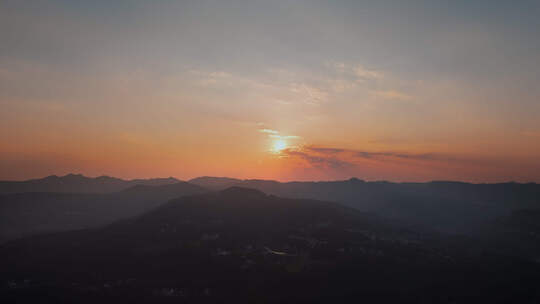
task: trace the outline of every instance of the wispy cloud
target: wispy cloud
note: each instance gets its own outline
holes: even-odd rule
[[[354,151],[354,156],[362,158],[366,158],[373,159],[371,158],[389,157],[405,159],[428,160],[440,160],[447,159],[446,157],[442,157],[432,154],[411,154],[396,152],[376,152],[358,151]]]
[[[263,128],[265,129],[259,129],[259,132],[264,133],[275,135],[279,133],[279,132],[275,130],[269,129]]]
[[[318,147],[308,147],[307,149],[311,151],[312,151],[324,154],[333,154],[340,153],[346,151],[345,149],[336,148]]]
[[[248,96],[252,99],[255,95],[261,100],[277,102],[284,105],[301,102],[306,104],[315,105],[325,102],[329,100],[329,95],[328,88],[320,85],[321,81],[312,81],[316,77],[305,75],[298,75],[294,72],[281,69],[270,69],[255,75],[244,75],[232,72],[220,71],[189,70],[190,76],[194,77],[194,84],[197,86],[222,90],[232,90],[236,95],[240,92],[242,96]]]
[[[432,153],[412,153],[393,151],[366,151],[331,147],[309,146],[305,146],[301,148],[301,152],[314,157],[345,161],[345,162],[354,163],[361,159],[367,159],[383,161],[400,160],[432,161],[445,162],[451,161],[454,162],[465,162],[466,160],[447,155]]]
[[[274,139],[291,140],[295,139],[299,139],[302,137],[295,135],[281,135],[279,131],[263,127],[265,125],[259,125],[264,128],[259,129],[257,130],[261,133],[267,134],[268,138]]]
[[[284,135],[286,136],[276,134],[272,134],[268,136],[271,138],[284,139],[299,139],[300,137],[301,136],[291,135]]]
[[[413,96],[395,88],[403,86],[403,80],[397,79],[390,73],[360,64],[337,62],[328,62],[324,65],[328,70],[329,77],[324,81],[324,86],[330,98],[335,96],[330,93],[336,94],[345,93],[361,96],[365,96],[371,99],[378,100],[385,100],[408,101],[412,100]]]
[[[334,169],[338,169],[354,167],[355,165],[354,163],[343,160],[336,158],[324,156],[313,155],[306,151],[295,150],[291,149],[285,149],[280,153],[284,156],[291,157],[296,157],[306,161],[313,167],[325,169],[329,168]]]
[[[357,149],[321,146],[306,146],[284,149],[279,152],[283,162],[289,162],[291,166],[306,171],[313,170],[322,174],[342,177],[351,176],[358,176],[369,179],[411,180],[410,176],[414,175],[418,180],[428,180],[441,179],[441,173],[449,175],[451,179],[460,179],[477,170],[485,172],[491,172],[501,165],[500,160],[490,158],[448,154],[433,152],[419,153],[399,151],[368,151]]]
[[[273,104],[283,106],[289,106],[297,104],[305,104],[316,107],[323,106],[328,103],[338,101],[347,96],[362,96],[367,99],[394,100],[406,101],[412,99],[410,95],[395,89],[396,82],[392,75],[375,68],[370,67],[357,63],[328,62],[323,65],[323,72],[319,71],[320,67],[314,67],[312,72],[283,69],[265,69],[254,75],[246,75],[236,72],[217,70],[218,71],[189,70],[190,74],[194,77],[196,86],[219,90],[219,94],[233,94],[237,100],[256,99],[260,102],[265,102],[269,105]]]

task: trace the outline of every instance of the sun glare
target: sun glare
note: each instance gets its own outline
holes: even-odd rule
[[[280,139],[273,141],[272,150],[273,152],[277,153],[287,148],[287,144],[285,140],[281,139]]]

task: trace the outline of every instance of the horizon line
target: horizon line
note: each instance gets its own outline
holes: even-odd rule
[[[354,176],[349,178],[342,179],[314,180],[285,180],[258,178],[241,178],[225,176],[220,176],[202,175],[187,179],[181,179],[173,176],[165,177],[149,177],[125,178],[106,175],[91,176],[80,173],[68,173],[64,175],[53,174],[45,176],[18,180],[10,180],[2,179],[0,182],[26,182],[30,181],[41,180],[52,177],[63,178],[71,176],[79,176],[90,179],[105,178],[117,179],[125,181],[144,180],[167,179],[174,179],[180,182],[189,182],[196,179],[203,178],[212,178],[233,179],[241,181],[269,181],[282,183],[321,182],[339,182],[355,180],[372,183],[382,182],[399,184],[430,183],[445,182],[452,183],[460,183],[480,185],[483,184],[540,184],[534,181],[522,182],[512,180],[497,182],[475,182],[459,180],[437,180],[415,181],[396,181],[380,179],[376,179],[372,180],[359,178]]]

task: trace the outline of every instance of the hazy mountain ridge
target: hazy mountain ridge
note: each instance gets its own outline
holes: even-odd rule
[[[136,185],[119,192],[109,193],[71,193],[37,192],[6,194],[0,195],[0,242],[14,238],[48,232],[62,231],[86,228],[109,224],[117,220],[137,215],[172,199],[185,195],[192,195],[207,192],[204,188],[184,182],[176,182],[178,183],[153,186],[145,185]]]
[[[0,181],[0,193],[13,193],[36,192],[65,192],[88,193],[107,193],[120,191],[136,185],[155,185],[153,186],[173,184],[181,181],[172,177],[166,178],[139,179],[127,180],[106,176],[101,176],[93,178],[84,176],[80,174],[69,174],[64,176],[59,176],[53,175],[43,178],[24,181]]]
[[[368,182],[354,178],[340,181],[304,182],[280,182],[268,180],[244,180],[222,177],[199,177],[186,182],[179,182],[172,178],[127,181],[105,176],[94,178],[71,174],[63,177],[52,176],[42,179],[19,182],[0,182],[0,189],[9,193],[23,191],[42,193],[17,195],[8,194],[0,195],[0,207],[2,211],[3,222],[0,226],[0,240],[45,231],[52,231],[88,227],[104,224],[123,217],[131,216],[171,199],[187,194],[202,193],[205,189],[218,190],[233,186],[256,189],[266,193],[281,197],[313,199],[338,202],[361,211],[370,212],[386,217],[408,222],[412,225],[419,225],[447,232],[470,233],[501,217],[507,216],[519,209],[540,209],[540,185],[536,184],[502,183],[498,184],[476,184],[440,181],[421,183]],[[58,190],[62,193],[73,193],[73,195],[45,194],[39,189]],[[122,189],[117,192],[107,192],[114,189]],[[148,185],[161,185],[158,189]],[[13,202],[23,203],[16,207]],[[81,192],[89,195],[76,195]],[[69,220],[79,218],[79,221]],[[52,216],[48,220],[46,215]]]

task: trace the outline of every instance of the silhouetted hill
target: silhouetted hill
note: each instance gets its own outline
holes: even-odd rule
[[[73,230],[108,224],[116,220],[136,215],[166,202],[171,199],[186,195],[190,195],[207,192],[202,187],[184,182],[158,186],[136,185],[117,193],[68,193],[36,192],[9,194],[0,195],[0,242],[13,238],[47,232]]]
[[[279,198],[256,190],[236,187],[217,192],[183,197],[171,201],[137,217],[119,222],[103,228],[60,233],[17,240],[0,247],[0,279],[3,298],[23,303],[38,301],[93,303],[133,302],[166,303],[172,302],[207,303],[257,302],[274,303],[354,302],[383,303],[476,303],[536,302],[540,296],[536,285],[540,277],[540,265],[531,262],[486,253],[472,241],[413,230],[335,203],[312,200]]]
[[[125,180],[112,177],[104,176],[93,178],[88,177],[78,174],[69,174],[61,177],[54,175],[40,179],[36,179],[25,181],[0,181],[0,193],[13,193],[36,192],[60,192],[83,193],[98,193],[117,192],[136,185],[163,185],[177,183],[180,181],[172,177],[166,178],[144,179]]]
[[[277,230],[284,231],[305,225],[330,223],[340,226],[347,225],[347,219],[362,219],[364,224],[370,223],[378,218],[338,204],[313,200],[279,198],[254,189],[238,187],[231,187],[221,191],[198,196],[190,196],[171,201],[164,205],[144,215],[138,219],[138,223],[150,223],[157,226],[178,224],[185,220],[190,221],[196,219],[203,226],[207,225],[212,226],[211,221],[220,222],[224,227],[232,228],[241,233],[255,234],[259,237],[268,237],[270,231]]]
[[[240,180],[221,178],[204,177],[192,180],[192,183],[214,188],[234,186],[239,186],[257,189],[269,194],[285,197],[318,199],[339,202],[362,211],[373,212],[383,216],[405,220],[449,232],[467,232],[496,218],[510,213],[514,210],[528,208],[540,208],[540,185],[536,184],[503,183],[497,184],[475,184],[459,182],[449,182],[441,181],[422,183],[367,182],[354,178],[342,181],[312,182],[288,182],[284,183],[267,180]]]

